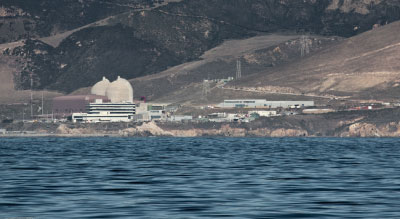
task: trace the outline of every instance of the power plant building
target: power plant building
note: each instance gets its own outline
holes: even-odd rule
[[[63,96],[55,97],[52,104],[53,106],[52,110],[55,117],[58,118],[66,117],[70,116],[74,113],[83,113],[87,112],[87,108],[86,106],[90,103],[92,103],[99,99],[103,101],[104,102],[109,102],[109,99],[107,97],[98,95],[72,95],[68,96]]]
[[[136,105],[133,101],[133,89],[129,81],[118,76],[116,80],[110,83],[110,81],[104,77],[91,88],[90,95],[61,96],[53,99],[53,112],[60,117],[72,116],[72,120],[75,122],[97,122],[108,121],[112,122],[131,121],[136,113]]]
[[[129,81],[118,76],[117,80],[109,84],[109,85],[106,90],[106,96],[110,99],[112,103],[117,103],[128,102],[132,103],[133,101],[133,89]]]
[[[184,121],[194,119],[190,116],[170,116],[177,108],[168,108],[169,104],[163,103],[142,103],[133,101],[133,88],[129,81],[118,76],[116,80],[111,82],[104,77],[91,88],[89,95],[61,96],[53,99],[53,112],[57,118],[71,116],[73,122],[86,122],[90,123],[105,122],[123,122],[156,120],[167,121]],[[302,108],[315,106],[314,101],[268,101],[264,99],[234,99],[232,100],[225,100],[221,103],[215,106],[221,108],[244,108],[255,109],[249,113],[261,116],[277,116],[277,111],[267,110],[264,109],[289,108]],[[209,121],[250,121],[250,119],[233,114],[219,118],[209,117]]]
[[[72,121],[75,122],[128,122],[133,120],[136,113],[136,105],[133,103],[104,103],[100,100],[96,100],[96,102],[87,104],[87,113],[74,113],[72,116]]]
[[[95,95],[106,96],[106,93],[108,86],[109,88],[110,82],[107,78],[103,77],[102,81],[99,82],[94,85],[91,89],[91,94]]]

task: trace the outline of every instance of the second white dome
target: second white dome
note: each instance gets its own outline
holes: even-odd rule
[[[117,80],[116,80],[110,84],[106,90],[106,91],[105,95],[110,99],[112,103],[133,102],[133,89],[131,84],[129,81],[118,76]]]

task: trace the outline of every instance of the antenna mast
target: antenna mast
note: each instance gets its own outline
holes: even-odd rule
[[[207,96],[210,92],[210,81],[208,80],[203,80],[203,86],[202,95],[203,99],[207,99]]]
[[[301,51],[301,57],[306,56],[304,55],[309,54],[310,50],[310,41],[308,37],[308,36],[303,35],[300,41]]]
[[[238,58],[236,65],[236,79],[240,79],[242,75],[241,72],[241,62]]]
[[[42,90],[42,107],[41,112],[42,110],[42,115],[43,117],[44,107],[44,93]]]
[[[30,100],[31,116],[32,119],[33,115],[33,90],[32,92],[33,86],[33,75],[31,71],[30,73]]]

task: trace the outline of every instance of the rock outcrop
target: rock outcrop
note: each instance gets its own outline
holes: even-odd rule
[[[356,123],[349,126],[349,136],[352,137],[379,137],[383,136],[383,132],[382,134],[379,129],[376,126],[376,125],[365,123]]]
[[[308,132],[306,130],[292,129],[277,129],[271,132],[271,137],[301,137],[308,136]]]
[[[155,122],[147,122],[149,123],[144,123],[141,125],[134,128],[129,128],[118,131],[121,136],[174,136],[174,133],[161,129]]]
[[[56,129],[56,133],[58,134],[65,135],[78,136],[82,135],[86,135],[103,134],[98,130],[94,130],[90,128],[71,128],[64,124],[62,124]]]
[[[349,126],[349,131],[344,133],[342,133],[342,137],[400,137],[400,124],[397,122],[392,122],[380,125],[379,125],[367,123],[355,123]]]

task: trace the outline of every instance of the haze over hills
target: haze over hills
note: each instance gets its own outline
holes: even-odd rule
[[[310,54],[302,57],[300,52],[302,36],[294,35],[269,35],[251,38],[245,40],[229,41],[220,46],[205,53],[201,60],[180,65],[161,73],[131,80],[133,84],[140,89],[135,95],[139,96],[147,96],[160,101],[171,101],[197,103],[211,102],[216,103],[228,98],[266,98],[273,99],[277,96],[281,99],[288,99],[298,98],[307,99],[312,98],[362,100],[387,101],[397,101],[400,90],[400,39],[398,35],[400,31],[400,22],[395,22],[347,39],[328,37],[308,36]],[[204,79],[217,79],[235,76],[236,66],[236,60],[242,60],[243,78],[222,86],[211,82],[211,92],[205,101],[202,91],[202,83]]]
[[[233,83],[230,86],[240,87],[245,90],[248,89],[255,89],[259,91],[272,92],[279,92],[279,89],[288,90],[284,88],[290,88],[291,92],[295,93],[299,93],[323,95],[332,95],[340,97],[348,96],[353,98],[370,99],[385,99],[398,98],[398,93],[400,84],[400,39],[398,36],[400,32],[400,22],[394,22],[394,23],[381,27],[375,29],[347,39],[333,46],[317,52],[297,61],[279,67],[271,71],[263,71]],[[274,86],[276,91],[269,89],[270,86]]]
[[[244,78],[248,77],[266,69],[274,69],[278,66],[286,64],[301,58],[301,42],[303,36],[298,35],[271,34],[267,35],[254,37],[243,40],[235,40],[227,41],[221,45],[208,51],[202,56],[200,60],[187,63],[174,67],[157,74],[137,78],[131,80],[132,84],[137,88],[136,97],[145,96],[151,99],[168,102],[169,101],[188,102],[220,101],[225,97],[235,97],[234,92],[230,91],[222,95],[217,98],[216,93],[221,92],[223,84],[212,82],[210,84],[212,91],[207,100],[203,99],[202,88],[203,84],[203,80],[211,80],[226,79],[229,77],[235,77],[237,60],[241,60],[242,70],[242,74]],[[342,38],[332,37],[310,36],[306,39],[310,40],[309,52],[313,53],[342,40]],[[261,95],[253,94],[254,98]]]
[[[349,37],[365,32],[373,27],[393,22],[400,19],[400,2],[392,0],[320,0],[270,0],[266,1],[226,0],[147,1],[143,0],[93,1],[56,1],[40,0],[28,4],[24,1],[2,1],[0,8],[0,27],[1,39],[5,44],[0,45],[2,51],[0,67],[2,78],[7,78],[7,84],[12,79],[14,86],[8,86],[10,90],[17,89],[22,90],[30,88],[29,74],[33,72],[34,82],[34,89],[48,89],[69,93],[83,87],[91,86],[103,76],[114,79],[119,75],[132,80],[141,94],[157,99],[173,98],[177,100],[184,96],[184,88],[193,89],[205,78],[211,79],[232,76],[237,58],[242,59],[244,71],[254,76],[237,82],[231,86],[247,86],[255,81],[261,86],[270,86],[265,80],[270,80],[282,87],[290,87],[289,91],[324,94],[336,94],[351,95],[359,90],[344,90],[340,88],[349,86],[339,83],[332,75],[329,80],[317,79],[319,74],[316,70],[313,87],[302,90],[301,85],[290,81],[305,79],[289,69],[297,65],[319,65],[326,61],[323,57],[335,57],[334,50],[345,50],[346,44],[332,45],[340,41],[340,37],[333,36]],[[393,38],[383,38],[386,42],[368,48],[368,34],[353,39],[355,45],[362,47],[367,51],[374,50],[394,42]],[[299,40],[302,35],[309,35],[312,45],[310,57],[299,59]],[[212,49],[231,39],[244,40],[224,47],[230,49],[227,55]],[[174,73],[180,76],[173,79],[174,86],[170,86],[162,77]],[[349,54],[362,54],[363,50],[352,50]],[[332,73],[344,73],[332,68],[327,70]],[[383,72],[394,72],[377,66]],[[264,79],[259,82],[256,78],[262,75]],[[276,75],[283,75],[281,83]],[[290,76],[292,80],[285,80],[286,75]],[[375,87],[382,84],[374,84],[367,88]],[[182,76],[185,71],[189,72],[186,77]],[[237,50],[228,47],[240,46]],[[349,72],[357,71],[354,66]],[[389,34],[389,28],[382,28]],[[331,52],[324,55],[329,47]],[[354,83],[359,79],[353,79],[350,83]],[[390,64],[397,59],[391,59]],[[353,65],[358,65],[355,59]]]

